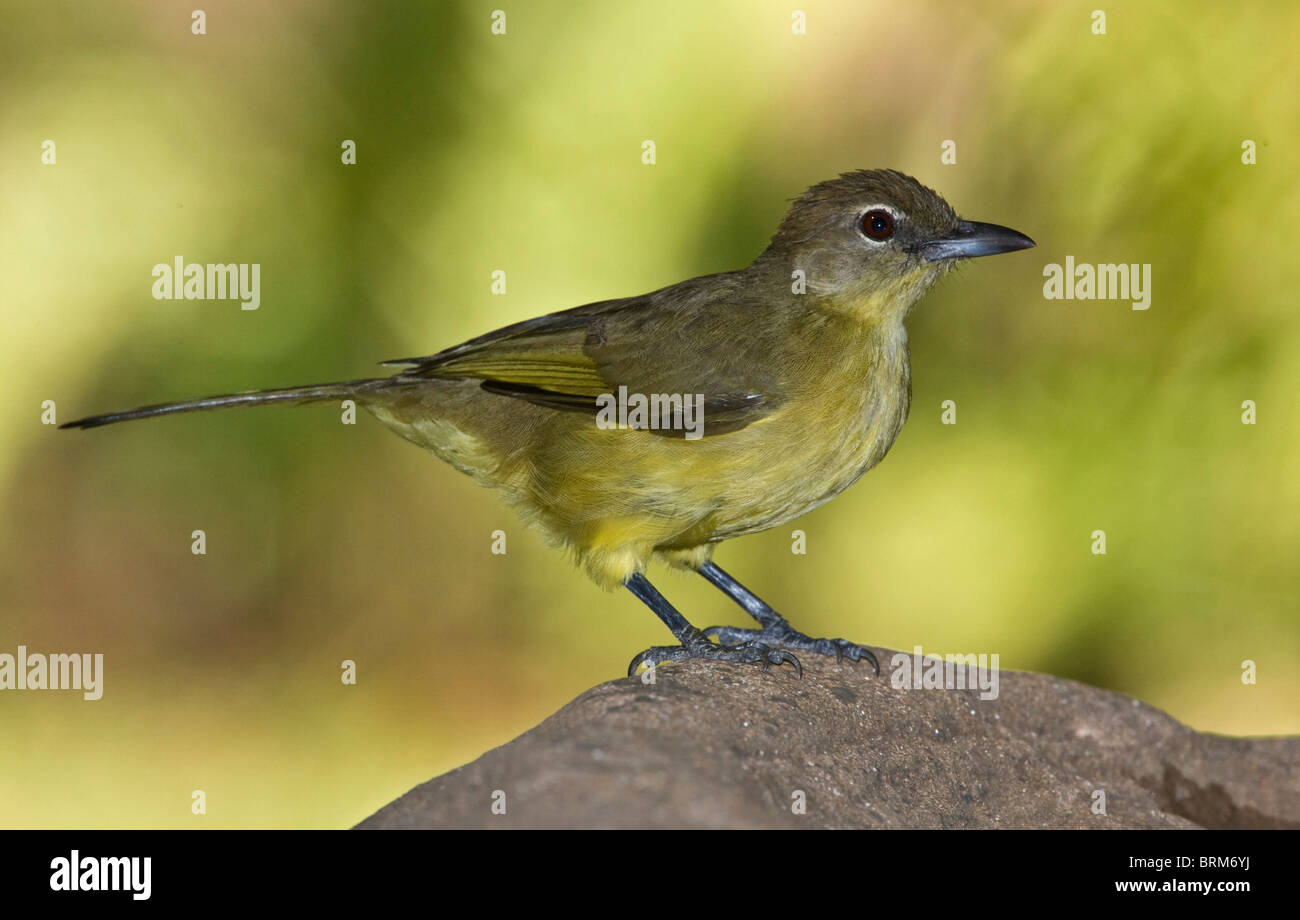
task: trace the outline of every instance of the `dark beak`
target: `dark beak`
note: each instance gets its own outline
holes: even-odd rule
[[[988,223],[960,221],[955,230],[949,235],[922,243],[918,249],[926,261],[969,258],[998,254],[1030,248],[1036,245],[1033,240],[1021,233],[1006,227]]]

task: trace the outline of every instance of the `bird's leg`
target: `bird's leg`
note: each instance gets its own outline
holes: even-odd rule
[[[704,635],[716,638],[725,646],[746,642],[759,642],[769,647],[812,652],[824,655],[834,655],[839,659],[846,657],[853,661],[867,659],[879,675],[879,664],[874,654],[868,649],[844,639],[815,639],[798,632],[776,611],[713,562],[709,561],[699,567],[698,572],[742,607],[759,623],[762,629],[745,629],[727,626],[716,626],[703,630]]]
[[[791,663],[802,673],[798,660],[791,652],[774,649],[760,641],[746,640],[724,646],[720,646],[710,641],[702,631],[692,626],[642,574],[634,573],[624,582],[625,586],[660,618],[678,640],[681,645],[653,647],[642,652],[633,659],[628,670],[629,676],[635,676],[642,663],[653,667],[665,661],[677,661],[693,658],[761,664],[766,671],[772,664]]]

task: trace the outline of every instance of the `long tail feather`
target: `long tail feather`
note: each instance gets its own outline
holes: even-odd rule
[[[59,425],[61,429],[88,429],[123,421],[180,413],[237,407],[274,404],[295,405],[353,397],[370,386],[383,383],[384,378],[244,392],[148,406],[84,418]]]

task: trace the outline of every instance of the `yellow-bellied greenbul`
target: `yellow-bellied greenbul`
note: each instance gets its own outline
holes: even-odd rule
[[[744,269],[694,278],[644,295],[595,303],[517,323],[427,357],[384,362],[404,368],[390,377],[217,396],[85,418],[61,427],[89,428],[131,419],[215,408],[353,399],[403,437],[431,451],[482,485],[498,488],[527,521],[573,552],[594,580],[607,588],[624,585],[658,615],[681,644],[647,649],[628,668],[690,658],[799,665],[792,650],[877,661],[868,649],[843,639],[810,639],[711,561],[717,542],[784,524],[834,497],[884,458],[907,417],[911,392],[905,317],[938,277],[962,259],[1033,247],[1033,240],[1005,227],[961,220],[938,194],[895,170],[854,171],[814,186],[796,199],[765,251]],[[761,629],[694,628],[650,583],[644,574],[651,557],[699,572],[752,615]]]

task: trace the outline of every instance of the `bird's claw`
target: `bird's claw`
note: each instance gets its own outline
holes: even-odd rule
[[[628,671],[629,677],[635,677],[643,665],[653,668],[667,661],[694,659],[725,661],[748,664],[760,664],[765,672],[773,665],[791,664],[796,668],[797,676],[802,677],[802,667],[797,657],[789,651],[772,647],[760,641],[745,639],[735,643],[715,644],[700,634],[679,645],[652,647],[640,653],[631,661]]]

